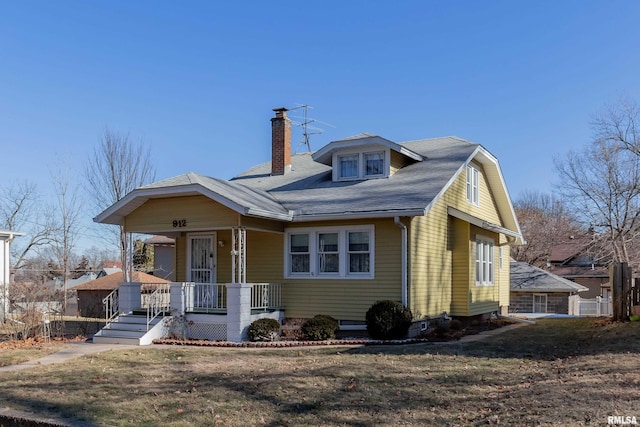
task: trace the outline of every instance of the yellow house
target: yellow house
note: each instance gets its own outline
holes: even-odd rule
[[[309,318],[322,313],[338,319],[343,329],[363,328],[365,313],[378,300],[395,300],[410,308],[417,319],[426,320],[443,315],[468,317],[506,311],[509,304],[509,246],[524,242],[497,159],[482,146],[453,136],[396,143],[376,135],[364,134],[333,142],[313,153],[291,155],[291,131],[285,108],[280,108],[272,120],[272,160],[244,172],[228,181],[189,173],[138,188],[94,218],[96,222],[123,225],[127,232],[160,235],[175,238],[175,270],[170,295],[172,313],[189,318],[189,336],[236,341],[244,339],[247,325],[256,317]],[[136,309],[140,284],[128,284],[127,290],[121,290],[119,313]]]

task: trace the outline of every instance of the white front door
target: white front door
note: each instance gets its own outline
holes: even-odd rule
[[[216,233],[208,234],[194,234],[188,236],[188,281],[198,283],[216,283]]]

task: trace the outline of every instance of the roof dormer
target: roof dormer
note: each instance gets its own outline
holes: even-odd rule
[[[332,142],[314,153],[312,157],[314,161],[332,166],[332,173],[333,181],[363,180],[388,177],[407,164],[423,160],[423,156],[408,149],[401,145],[376,135],[366,134],[361,134],[356,136]]]

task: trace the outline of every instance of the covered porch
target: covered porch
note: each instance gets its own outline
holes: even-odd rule
[[[186,282],[172,282],[166,285],[147,284],[138,282],[121,283],[119,288],[104,299],[105,308],[108,325],[107,329],[118,330],[118,322],[136,313],[141,318],[140,332],[148,334],[160,320],[163,324],[150,339],[171,336],[183,339],[197,339],[239,342],[246,340],[246,331],[251,322],[260,318],[273,318],[282,323],[284,312],[281,301],[282,285],[277,283],[237,283],[217,284]],[[154,290],[148,291],[152,285]],[[142,326],[142,320],[146,321]]]
[[[176,270],[172,282],[162,285],[129,281],[120,284],[119,288],[104,299],[107,327],[93,341],[100,342],[107,335],[135,335],[119,329],[137,329],[141,344],[151,343],[153,339],[170,336],[179,338],[239,342],[246,340],[248,326],[256,319],[269,317],[281,322],[285,319],[282,298],[283,285],[277,279],[281,277],[282,234],[272,230],[254,229],[239,226],[235,227],[217,227],[212,230],[174,233],[177,243],[175,247]],[[271,274],[264,274],[262,268],[256,268],[253,276],[271,281],[251,282],[247,280],[248,236],[252,236],[254,261],[258,265],[270,265]],[[127,278],[134,277],[129,260]],[[129,259],[133,250],[129,244]],[[129,232],[128,241],[133,240]]]

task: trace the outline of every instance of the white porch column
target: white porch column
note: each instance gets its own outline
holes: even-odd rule
[[[241,283],[232,283],[226,284],[227,290],[227,340],[233,342],[240,342],[247,339],[247,329],[251,322],[251,284]]]
[[[232,283],[246,283],[246,229],[242,227],[234,227],[232,230]]]
[[[118,291],[119,303],[119,311],[126,314],[131,312],[132,310],[141,308],[141,283],[137,282],[128,282],[120,284]]]

